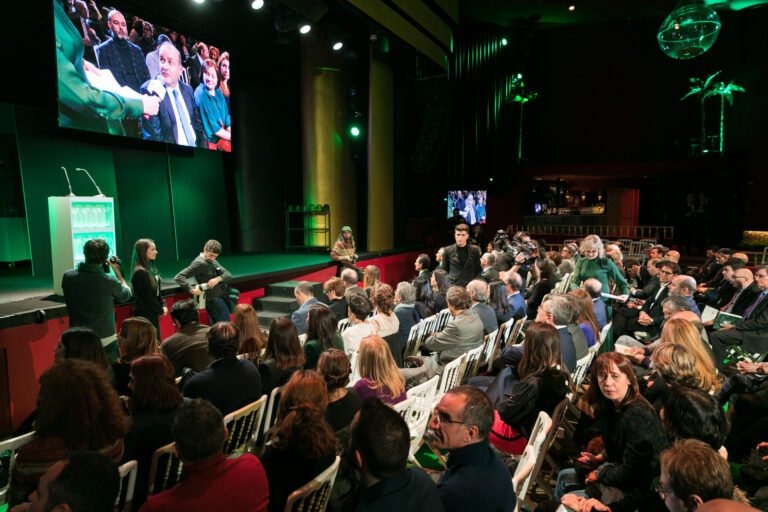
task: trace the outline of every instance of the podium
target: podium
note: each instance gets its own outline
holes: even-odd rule
[[[110,248],[110,257],[116,253],[114,198],[104,197],[88,197],[66,196],[64,197],[48,197],[49,218],[52,256],[52,275],[55,294],[62,295],[61,280],[64,273],[69,270],[77,267],[79,263],[84,262],[83,247],[89,239],[102,238],[106,240]]]

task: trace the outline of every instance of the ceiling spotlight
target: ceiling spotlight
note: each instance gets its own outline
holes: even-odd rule
[[[253,1],[251,4],[252,9],[257,10],[261,9],[264,5],[264,0],[253,0]]]
[[[335,51],[336,51],[340,50],[343,46],[343,44],[341,41],[337,41],[332,45],[332,49]]]
[[[568,8],[568,10],[572,12],[575,11],[576,7],[575,5],[570,5]]]
[[[205,0],[194,0],[195,3],[200,4],[204,3]]]
[[[507,46],[508,42],[509,41],[505,38],[502,38],[501,41],[501,45],[503,46]]]
[[[310,32],[311,28],[312,27],[308,24],[304,24],[299,28],[299,32],[302,34],[306,34]]]

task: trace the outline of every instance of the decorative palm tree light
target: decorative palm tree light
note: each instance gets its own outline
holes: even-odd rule
[[[674,59],[689,59],[697,57],[707,51],[717,39],[721,25],[720,19],[717,13],[705,4],[703,0],[682,0],[663,22],[657,33],[657,39],[663,53]]]
[[[534,99],[538,98],[539,94],[527,88],[523,80],[523,74],[517,74],[516,76],[509,78],[507,84],[505,102],[510,103],[514,102],[520,104],[519,119],[518,151],[517,158],[518,162],[522,161],[523,123],[524,106],[528,102]]]
[[[701,116],[701,152],[705,153],[709,151],[706,147],[706,120],[705,99],[716,96],[720,96],[720,109],[719,140],[718,149],[721,155],[724,151],[725,117],[725,104],[733,105],[733,93],[738,92],[746,92],[744,88],[733,82],[716,81],[715,78],[722,72],[718,71],[704,79],[694,77],[690,78],[691,88],[681,99],[681,101],[692,96],[697,96],[700,102]]]

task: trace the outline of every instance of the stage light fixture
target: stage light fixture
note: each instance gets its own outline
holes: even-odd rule
[[[252,9],[257,10],[258,10],[264,7],[264,0],[253,0],[253,2],[251,4]]]
[[[341,41],[337,41],[332,45],[332,49],[335,51],[338,51],[343,48],[343,44]]]
[[[575,5],[570,5],[568,8],[568,10],[572,12],[575,11],[576,7]]]
[[[503,46],[507,46],[508,44],[508,40],[506,38],[502,38],[501,41],[501,45]]]
[[[674,59],[687,59],[694,58],[706,52],[714,43],[718,37],[721,24],[718,14],[701,0],[682,0],[663,22],[657,33],[657,39],[663,53]]]
[[[195,3],[200,4],[204,3],[206,1],[204,0],[194,0]]]
[[[350,135],[355,138],[358,138],[361,134],[362,133],[361,128],[357,125],[353,124],[350,128],[349,131]]]
[[[302,34],[306,34],[310,32],[311,30],[311,26],[308,24],[304,24],[299,28],[299,32]]]

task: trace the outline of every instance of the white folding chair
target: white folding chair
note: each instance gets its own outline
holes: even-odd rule
[[[461,377],[463,376],[463,372],[467,357],[467,352],[445,365],[442,374],[440,384],[433,403],[437,403],[447,391],[460,384]]]
[[[264,414],[265,407],[267,400],[267,395],[262,395],[260,399],[238,410],[231,413],[224,417],[224,423],[228,430],[229,436],[225,442],[223,451],[227,456],[240,455],[255,447],[260,431]]]
[[[338,331],[340,334],[353,325],[354,325],[352,321],[348,318],[344,318],[344,319],[339,320],[337,326]]]
[[[482,344],[477,347],[467,352],[463,375],[459,382],[464,382],[468,379],[477,375],[477,371],[485,348],[485,344]]]
[[[511,344],[517,344],[521,334],[522,334],[524,329],[524,325],[527,320],[527,316],[525,316],[515,321],[515,322],[509,336],[505,341],[504,346]]]
[[[305,333],[300,335],[299,334],[298,338],[301,346],[303,347],[307,340],[307,334]]]
[[[564,293],[567,291],[570,280],[571,273],[567,273],[562,276],[561,280],[558,284],[555,293]]]
[[[581,359],[577,361],[576,367],[572,375],[572,379],[575,386],[577,387],[581,385],[585,378],[589,367],[596,352],[590,351],[586,356]]]
[[[517,500],[515,511],[519,511],[532,483],[536,478],[535,470],[545,440],[552,426],[552,420],[546,412],[541,411],[531,432],[525,449],[512,478],[512,482],[515,492]]]
[[[159,493],[176,485],[180,480],[183,467],[183,464],[176,452],[175,443],[170,443],[155,450],[151,461],[148,490],[148,495]]]
[[[404,420],[406,419],[408,412],[410,408],[416,401],[415,397],[409,397],[404,400],[396,404],[392,405],[392,409],[399,413]]]
[[[352,386],[360,379],[360,376],[358,364],[358,351],[350,352],[349,358],[351,371],[349,379],[349,385]]]
[[[24,435],[2,441],[0,441],[0,455],[6,451],[10,452],[7,469],[6,473],[10,480],[11,470],[15,461],[19,449],[31,441],[35,436],[35,432],[31,432]],[[6,495],[11,481],[7,482],[5,482],[3,487],[0,487],[0,504],[6,503]],[[3,483],[0,481],[1,486]]]
[[[277,387],[272,390],[267,404],[266,414],[264,416],[264,424],[263,431],[266,432],[276,423],[280,395],[282,391],[282,385],[281,387]]]
[[[132,502],[135,489],[138,465],[137,460],[131,460],[118,467],[120,478],[120,489],[115,504],[115,510],[123,512],[131,512],[132,508]]]
[[[336,456],[334,463],[312,480],[297,490],[291,493],[286,502],[284,511],[287,512],[299,511],[304,512],[322,512],[326,509],[338,471],[340,462],[340,457]]]
[[[407,391],[407,396],[414,399],[408,411],[406,420],[412,432],[416,425],[426,416],[428,421],[433,409],[434,399],[440,380],[440,376],[436,375],[431,379],[408,390]]]
[[[479,365],[484,365],[488,366],[491,364],[497,345],[498,347],[499,328],[485,336],[485,341],[483,351]]]
[[[404,352],[404,357],[416,355],[416,352],[420,347],[417,346],[417,341],[419,338],[419,331],[421,324],[417,323],[411,327],[408,337],[406,341]]]
[[[436,316],[435,324],[433,329],[431,332],[433,333],[442,331],[448,323],[452,318],[452,316],[449,309],[445,308],[439,312]]]
[[[610,331],[613,322],[609,322],[601,329],[600,333],[599,338],[596,342],[590,349],[591,352],[595,353],[599,351],[600,347],[606,340]]]

